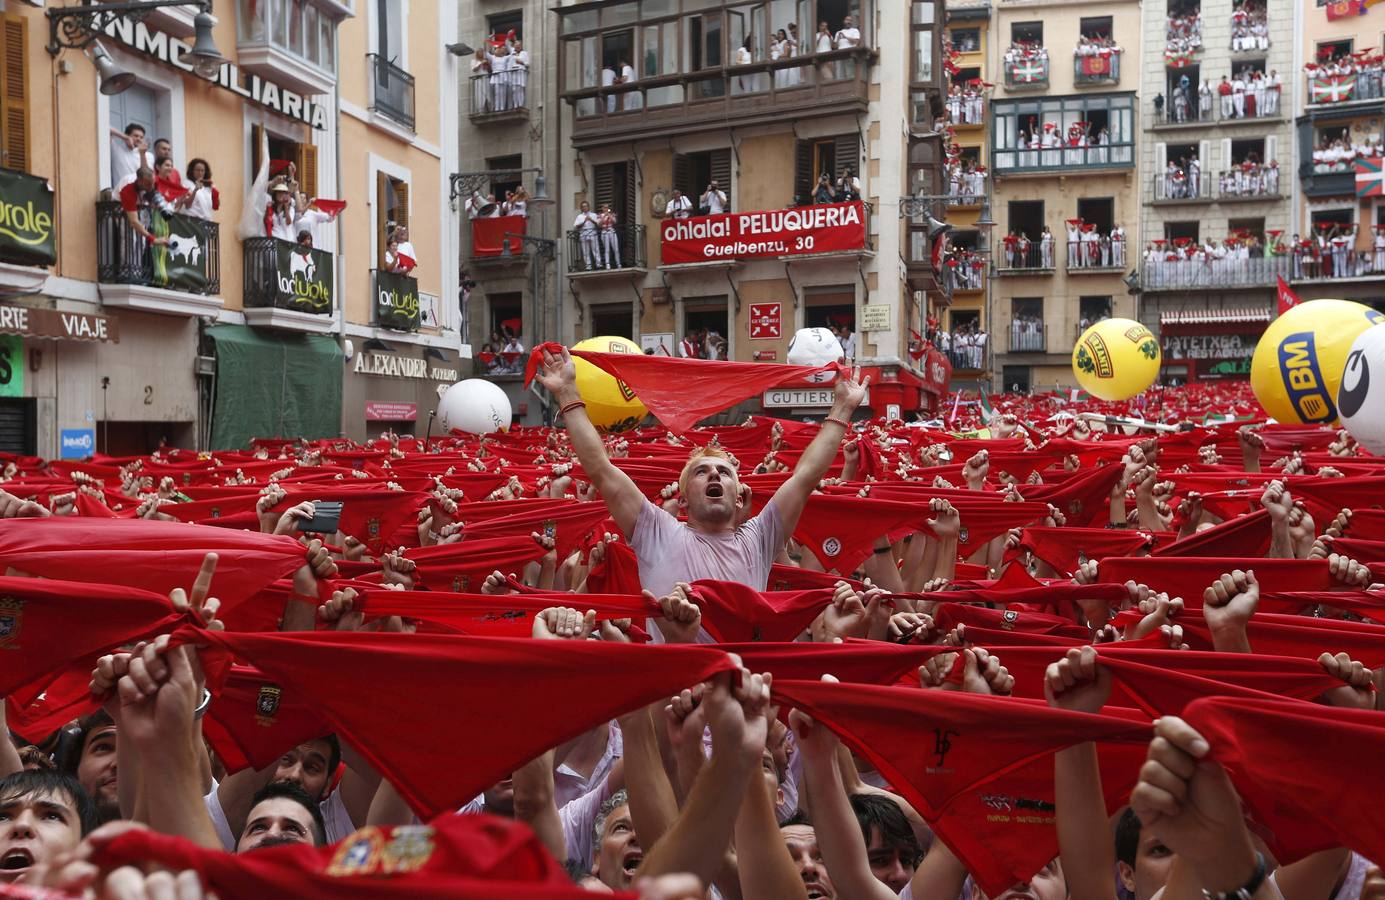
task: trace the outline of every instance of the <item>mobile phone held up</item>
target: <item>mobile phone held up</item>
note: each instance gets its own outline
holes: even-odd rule
[[[297,531],[324,534],[335,534],[339,529],[339,524],[343,503],[339,501],[314,501],[314,517],[307,519],[300,519],[297,523]]]

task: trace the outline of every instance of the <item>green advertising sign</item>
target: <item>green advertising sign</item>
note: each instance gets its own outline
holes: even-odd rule
[[[376,313],[378,326],[401,331],[416,331],[421,323],[420,306],[416,279],[383,271],[376,271]]]
[[[332,255],[324,251],[281,240],[275,242],[277,289],[276,307],[310,313],[321,314],[331,313],[333,306],[334,267]]]
[[[24,375],[23,338],[18,335],[0,335],[0,397],[24,397]]]
[[[0,169],[0,261],[24,265],[47,266],[56,263],[56,246],[54,228],[54,194],[46,179],[7,169]]]
[[[152,231],[156,236],[168,238],[169,244],[152,247],[153,285],[194,293],[205,293],[208,284],[207,255],[208,240],[207,223],[202,219],[181,215],[166,216],[156,209],[152,213]]]

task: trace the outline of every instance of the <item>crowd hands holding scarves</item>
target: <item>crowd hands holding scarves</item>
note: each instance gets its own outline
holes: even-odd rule
[[[549,344],[535,351],[534,374],[562,408],[565,427],[424,442],[390,435],[370,443],[262,441],[253,452],[62,463],[9,459],[0,504],[0,683],[15,744],[0,742],[0,897],[576,897],[589,891],[644,898],[887,898],[1355,900],[1385,897],[1385,827],[1378,816],[1385,715],[1376,711],[1385,663],[1385,478],[1344,432],[1263,423],[1244,390],[1222,387],[1165,392],[1159,407],[1089,403],[1094,411],[1183,420],[1215,406],[1250,419],[1149,436],[1078,416],[1056,399],[1000,398],[984,438],[878,421],[852,423],[870,380],[839,366],[832,411],[819,426],[752,417],[743,427],[692,428],[649,393],[652,410],[680,426],[604,435],[586,418],[568,351]],[[344,502],[338,532],[314,534],[315,499]],[[651,362],[702,376],[725,362]]]

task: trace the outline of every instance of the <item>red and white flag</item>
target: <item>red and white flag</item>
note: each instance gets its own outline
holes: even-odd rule
[[[1277,315],[1281,315],[1301,303],[1300,299],[1285,281],[1282,276],[1277,276]]]

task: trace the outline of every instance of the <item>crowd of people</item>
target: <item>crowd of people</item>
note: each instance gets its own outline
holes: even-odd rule
[[[978,78],[968,79],[964,85],[952,84],[949,89],[946,101],[947,121],[954,125],[963,124],[981,124],[984,120],[984,110],[986,98],[986,89],[992,86]]]
[[[1108,162],[1112,140],[1109,130],[1105,125],[1086,121],[1070,121],[1064,131],[1059,122],[1045,121],[1041,126],[1037,116],[1032,116],[1016,133],[1016,164],[1021,167],[1099,164]]]
[[[1073,54],[1077,57],[1109,57],[1120,54],[1124,51],[1112,36],[1104,34],[1089,35],[1081,34]]]
[[[601,268],[617,269],[622,267],[620,242],[617,230],[618,219],[608,203],[602,203],[599,212],[593,212],[590,203],[584,200],[580,205],[572,227],[579,240],[584,267],[588,271]]]
[[[1220,197],[1235,197],[1278,196],[1280,191],[1280,172],[1276,160],[1270,160],[1266,163],[1261,163],[1252,152],[1241,162],[1220,173],[1218,188]]]
[[[1047,49],[1039,42],[1013,41],[1004,53],[1003,62],[1008,79],[1012,83],[1046,83],[1049,76],[1049,57]]]
[[[677,358],[712,360],[727,360],[728,345],[724,336],[714,329],[702,327],[688,330],[676,349]]]
[[[6,456],[0,495],[0,684],[12,741],[0,743],[0,896],[65,898],[581,897],[588,891],[641,900],[1133,897],[1371,900],[1385,891],[1377,758],[1385,749],[1385,601],[1385,485],[1379,461],[1333,428],[1268,423],[1245,385],[1171,389],[1123,403],[1002,395],[935,424],[859,419],[871,382],[853,367],[836,371],[831,411],[817,424],[752,416],[743,426],[691,427],[744,392],[739,373],[696,367],[707,396],[658,390],[689,366],[669,357],[598,355],[670,426],[603,435],[588,416],[569,351],[547,344],[533,358],[534,377],[560,407],[563,426],[424,440],[389,433],[369,443],[264,438],[246,449],[62,461]]]
[[[472,114],[495,113],[526,108],[527,75],[531,65],[531,58],[521,39],[513,30],[505,34],[492,36],[482,47],[478,47],[471,62],[472,92]]]
[[[953,332],[940,331],[934,336],[933,343],[948,358],[954,369],[974,371],[985,369],[987,363],[986,350],[989,336],[976,320],[954,324]]]
[[[984,255],[972,248],[949,240],[940,255],[941,270],[944,274],[945,283],[949,290],[954,291],[981,290],[984,286],[984,280],[986,269],[986,259]]]
[[[511,189],[505,190],[503,199],[497,200],[495,193],[482,194],[479,190],[474,190],[472,194],[465,202],[464,207],[468,216],[472,218],[495,218],[507,216],[527,217],[528,212],[529,196],[524,186],[520,184]]]
[[[1327,103],[1354,100],[1377,99],[1385,95],[1385,54],[1373,48],[1357,51],[1324,47],[1319,50],[1318,60],[1305,63],[1304,71],[1309,81],[1309,103]]]
[[[949,203],[953,205],[971,205],[981,203],[986,195],[986,186],[987,172],[986,167],[975,159],[958,156],[949,158],[946,164],[946,176],[950,198]]]
[[[1171,64],[1184,64],[1191,59],[1192,55],[1203,47],[1201,9],[1195,7],[1189,10],[1179,11],[1170,9],[1166,31],[1165,60]]]
[[[1025,231],[1013,229],[1002,238],[1003,252],[1002,267],[1018,269],[1025,268],[1054,268],[1055,252],[1055,239],[1048,226],[1044,225],[1036,239],[1031,239]]]
[[[1069,269],[1094,268],[1124,268],[1126,261],[1126,237],[1124,229],[1119,225],[1114,225],[1107,231],[1094,222],[1086,222],[1079,218],[1067,221],[1067,261]]]
[[[476,356],[484,367],[487,375],[515,374],[522,372],[525,364],[525,350],[519,334],[511,325],[502,324],[499,328],[492,330],[488,341],[484,343]]]
[[[1313,174],[1327,174],[1353,171],[1353,163],[1359,159],[1379,158],[1385,154],[1385,143],[1379,133],[1358,140],[1351,135],[1349,128],[1343,127],[1338,131],[1324,130],[1312,151],[1311,161]]]
[[[1240,0],[1234,6],[1231,16],[1231,48],[1233,52],[1268,51],[1270,44],[1269,38],[1267,5],[1261,0]]]

